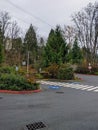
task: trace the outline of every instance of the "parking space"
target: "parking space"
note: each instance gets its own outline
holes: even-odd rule
[[[75,89],[66,87],[68,88],[61,87],[58,89],[53,89],[49,88],[49,85],[42,85],[42,89],[43,91],[39,93],[27,94],[20,95],[14,94],[0,94],[1,99],[0,100],[0,130],[29,130],[26,126],[29,124],[37,123],[39,122],[43,122],[46,127],[40,128],[43,130],[65,130],[63,129],[70,130],[88,130],[92,129],[94,130],[98,129],[98,122],[97,124],[98,116],[98,94]]]

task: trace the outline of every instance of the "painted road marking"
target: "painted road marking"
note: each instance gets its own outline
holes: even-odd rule
[[[80,90],[86,90],[93,87],[95,86],[86,86],[88,87],[83,86],[85,87]]]
[[[92,91],[97,92],[98,92],[98,89]]]
[[[73,83],[59,82],[43,81],[38,81],[39,83],[48,85],[52,85],[52,88],[55,89],[56,89],[56,86],[57,88],[58,89],[61,85],[61,87],[64,87],[67,88],[65,87],[69,88],[78,89],[87,91],[98,92],[98,86],[93,86],[80,84],[75,83],[77,84]],[[57,86],[59,86],[58,88]]]
[[[50,89],[60,89],[60,86],[49,86]]]
[[[93,88],[86,90],[89,91],[90,91],[98,89],[98,87],[93,87]]]

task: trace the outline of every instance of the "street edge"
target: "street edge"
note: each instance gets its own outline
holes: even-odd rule
[[[34,90],[28,91],[24,90],[26,91],[18,91],[6,90],[0,90],[0,93],[4,93],[13,94],[28,94],[37,93],[43,91],[40,89],[36,90]]]

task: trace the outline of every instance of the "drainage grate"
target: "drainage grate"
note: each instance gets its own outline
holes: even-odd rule
[[[61,94],[65,93],[63,92],[57,92],[55,93]]]
[[[46,125],[42,122],[34,122],[36,123],[26,125],[26,126],[28,129],[29,130],[33,130],[40,129],[46,127]]]

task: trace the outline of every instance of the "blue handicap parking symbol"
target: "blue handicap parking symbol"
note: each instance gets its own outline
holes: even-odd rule
[[[60,89],[60,86],[49,86],[49,89]]]

